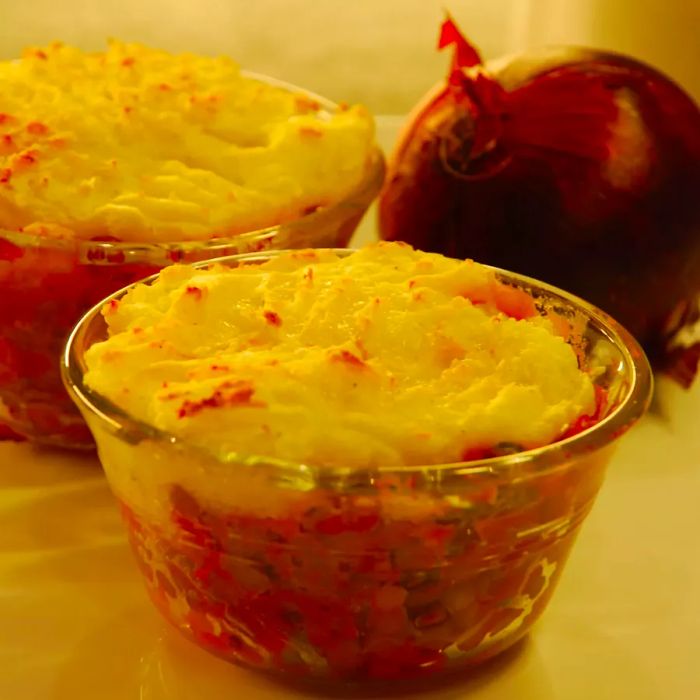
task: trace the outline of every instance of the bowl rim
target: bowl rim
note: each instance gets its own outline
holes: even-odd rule
[[[513,280],[543,292],[581,311],[622,355],[629,375],[629,385],[626,393],[611,413],[590,427],[574,435],[537,448],[500,456],[440,464],[372,466],[369,471],[382,476],[411,474],[458,475],[496,474],[515,469],[542,472],[556,470],[587,454],[595,452],[613,443],[644,415],[651,401],[654,380],[649,361],[636,339],[622,326],[604,311],[575,295],[525,275],[482,264],[496,274],[499,279]],[[62,380],[67,391],[82,412],[90,412],[111,433],[135,445],[145,439],[156,440],[176,448],[186,449],[221,465],[264,466],[295,474],[301,470],[331,476],[344,477],[358,472],[358,468],[297,462],[275,457],[232,452],[222,456],[133,417],[110,400],[85,385],[83,366],[78,355],[77,347],[93,324],[100,316],[104,306],[121,297],[137,285],[153,283],[159,276],[158,272],[113,293],[87,311],[72,330],[67,340],[60,364]],[[299,253],[303,251],[281,249],[230,255],[190,264],[196,270],[218,264],[230,266],[247,263],[259,263],[287,253]],[[355,248],[336,249],[309,249],[329,252],[348,257],[359,249]]]
[[[0,227],[0,237],[18,245],[54,250],[103,251],[107,259],[108,254],[121,253],[134,255],[154,251],[185,254],[191,251],[207,251],[214,253],[220,249],[223,256],[233,246],[244,244],[248,245],[273,238],[285,227],[313,225],[331,213],[353,205],[364,195],[375,194],[381,186],[385,172],[385,156],[377,142],[375,138],[369,151],[364,174],[354,187],[340,199],[326,206],[322,206],[300,217],[261,228],[236,234],[196,240],[132,241],[85,239],[76,237],[58,238]],[[319,103],[321,115],[328,115],[341,110],[341,105],[314,92],[277,78],[252,71],[240,70],[243,77],[306,96]]]

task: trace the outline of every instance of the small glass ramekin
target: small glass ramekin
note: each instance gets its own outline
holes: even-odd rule
[[[227,660],[292,679],[328,683],[371,683],[445,674],[479,663],[510,647],[530,629],[549,601],[580,527],[594,501],[617,439],[643,415],[650,398],[653,375],[638,343],[611,318],[580,299],[529,278],[498,270],[500,281],[532,294],[540,314],[548,316],[577,353],[581,366],[593,376],[600,401],[597,420],[579,424],[566,438],[542,448],[457,464],[350,469],[295,463],[259,456],[204,450],[137,420],[85,385],[85,350],[107,335],[99,304],[82,319],[69,339],[62,365],[65,384],[93,432],[104,469],[123,514],[132,548],[153,603],[171,623],[199,646]],[[227,265],[265,260],[275,253],[226,258]]]
[[[64,391],[59,374],[59,358],[69,332],[84,313],[107,295],[174,262],[189,263],[230,255],[272,249],[346,246],[364,214],[381,187],[384,174],[384,158],[376,146],[370,155],[364,177],[345,198],[294,221],[230,237],[193,242],[176,242],[160,244],[73,240],[58,240],[0,228],[0,424],[22,436],[41,443],[73,448],[93,448],[94,442],[79,413]],[[246,75],[311,97],[330,113],[338,107],[321,97],[277,80],[253,74]]]

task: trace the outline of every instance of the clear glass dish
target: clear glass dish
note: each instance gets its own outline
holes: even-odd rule
[[[272,249],[346,246],[365,212],[381,187],[384,174],[384,160],[380,149],[372,151],[363,180],[343,200],[291,222],[230,237],[194,242],[178,242],[158,244],[53,239],[0,228],[0,433],[7,429],[36,442],[74,448],[93,448],[94,442],[79,413],[64,391],[59,374],[59,358],[70,330],[85,312],[105,296],[174,262],[196,262],[222,256]],[[328,112],[336,110],[335,104],[316,95],[274,79],[247,73],[250,77],[305,94],[317,101]]]
[[[580,527],[594,502],[617,439],[643,415],[650,398],[653,380],[646,358],[634,339],[608,316],[573,296],[519,275],[497,270],[500,281],[531,293],[541,314],[549,316],[577,353],[581,365],[593,375],[600,400],[598,421],[578,424],[568,437],[546,447],[463,463],[359,470],[291,463],[259,456],[203,450],[135,419],[84,385],[84,351],[107,335],[99,304],[81,320],[68,341],[62,367],[65,384],[93,432],[104,469],[122,511],[133,551],[151,598],[166,619],[198,645],[224,659],[288,678],[327,683],[367,683],[445,674],[482,662],[511,646],[529,630],[549,602]],[[225,258],[224,264],[263,260],[275,253]]]

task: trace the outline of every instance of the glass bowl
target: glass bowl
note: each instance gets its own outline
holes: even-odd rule
[[[464,463],[357,470],[292,463],[260,456],[202,450],[139,421],[84,385],[84,352],[107,333],[98,305],[79,322],[69,340],[62,363],[64,382],[93,432],[108,480],[122,510],[132,548],[152,601],[166,618],[196,644],[225,659],[290,679],[328,683],[370,683],[452,672],[484,661],[511,646],[531,628],[551,598],[577,533],[595,499],[617,439],[643,415],[650,398],[652,378],[646,358],[635,340],[608,316],[575,297],[525,277],[497,270],[500,281],[531,293],[541,314],[550,317],[594,378],[600,400],[600,419],[592,425],[581,422],[571,436],[543,448]],[[275,253],[227,258],[220,262],[230,265],[266,259]]]
[[[342,247],[347,245],[362,217],[381,187],[384,174],[384,161],[381,151],[374,147],[364,177],[344,199],[291,222],[230,237],[194,242],[177,242],[160,244],[73,240],[58,240],[0,228],[0,434],[5,429],[38,442],[72,448],[95,447],[90,433],[62,386],[58,360],[70,330],[88,309],[109,294],[174,262],[195,262],[223,256],[270,249],[321,247]],[[274,85],[303,93],[320,103],[327,112],[337,109],[336,105],[314,94],[272,79],[248,73],[247,75]]]

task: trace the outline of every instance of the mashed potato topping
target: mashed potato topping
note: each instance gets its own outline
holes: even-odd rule
[[[456,462],[503,442],[528,448],[545,444],[559,437],[579,416],[594,410],[594,393],[590,377],[578,368],[575,353],[536,312],[531,298],[497,281],[491,271],[477,264],[415,251],[405,244],[380,243],[341,258],[328,251],[302,251],[283,254],[266,263],[230,269],[218,265],[202,271],[183,266],[167,267],[152,286],[140,285],[104,308],[110,336],[88,350],[86,383],[137,418],[217,453],[238,452],[326,465],[365,466]]]
[[[104,53],[88,53],[57,43],[41,49],[28,49],[20,61],[0,62],[0,228],[24,230],[50,236],[83,238],[111,237],[127,241],[197,240],[244,232],[294,219],[315,208],[338,201],[363,179],[374,138],[372,119],[363,107],[344,107],[330,115],[311,97],[241,76],[238,66],[229,59],[170,54],[137,45],[112,42]]]

